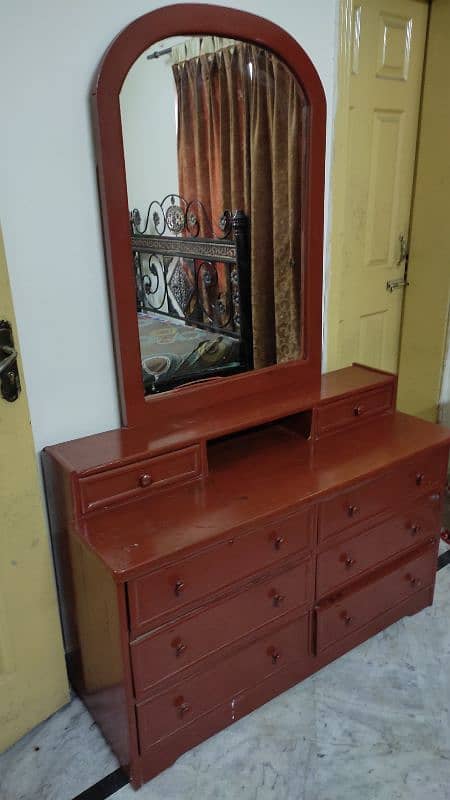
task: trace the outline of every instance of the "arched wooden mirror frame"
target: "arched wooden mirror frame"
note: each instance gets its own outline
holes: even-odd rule
[[[182,3],[164,7],[144,15],[127,26],[112,43],[101,62],[93,92],[98,177],[108,271],[117,368],[123,426],[143,426],[157,430],[170,419],[178,426],[188,425],[203,413],[220,415],[225,407],[245,405],[251,396],[255,414],[254,425],[261,421],[258,409],[267,404],[275,406],[278,398],[283,401],[283,413],[299,409],[299,395],[306,395],[321,379],[323,220],[326,103],[321,81],[308,55],[288,33],[270,21],[249,13],[216,5]],[[306,213],[303,224],[305,248],[302,284],[304,297],[303,339],[305,355],[304,359],[224,378],[215,378],[203,383],[191,383],[159,395],[145,396],[142,379],[133,269],[119,95],[124,79],[135,60],[154,43],[171,36],[211,34],[253,42],[271,50],[287,65],[302,87],[310,107],[310,137],[306,179]]]

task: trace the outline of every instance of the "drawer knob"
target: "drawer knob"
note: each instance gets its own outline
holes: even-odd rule
[[[413,588],[419,588],[422,584],[422,580],[413,576],[409,575],[408,578],[410,583]]]
[[[172,646],[174,647],[175,651],[176,657],[180,657],[187,649],[187,645],[183,643],[181,639],[178,639],[173,642]]]
[[[178,716],[182,719],[191,711],[191,707],[188,703],[184,702],[183,702],[177,706]]]
[[[276,550],[280,550],[284,542],[284,537],[282,536],[277,536],[274,541],[274,546]]]
[[[143,473],[139,478],[139,485],[143,488],[145,488],[149,486],[152,482],[152,478],[150,474],[146,473]]]
[[[422,472],[418,472],[415,477],[417,486],[423,485],[425,478],[425,474]]]
[[[269,654],[271,657],[273,665],[277,664],[281,657],[281,655],[279,651],[275,648],[271,648],[270,652],[269,650]]]
[[[352,623],[353,619],[348,613],[344,611],[342,614],[342,617],[346,625],[350,625]]]
[[[423,529],[421,525],[419,524],[413,524],[411,527],[411,535],[414,536],[415,536],[422,533],[423,531]]]
[[[284,601],[286,597],[279,593],[276,593],[273,597],[273,605],[276,607],[280,607]]]
[[[174,591],[176,596],[179,596],[183,591],[185,587],[185,585],[183,581],[179,579],[177,579],[175,584]]]
[[[348,568],[350,568],[356,563],[354,559],[350,556],[346,556],[345,559],[345,566]]]
[[[364,410],[364,408],[363,406],[359,404],[353,408],[353,414],[356,418],[357,417],[361,416]]]
[[[352,504],[347,506],[347,510],[348,516],[353,517],[357,516],[360,512],[360,510],[359,506]]]

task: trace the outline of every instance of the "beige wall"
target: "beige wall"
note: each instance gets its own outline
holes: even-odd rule
[[[450,290],[450,117],[450,0],[435,0],[432,4],[419,143],[415,195],[413,209],[410,248],[409,277],[410,285],[406,291],[400,363],[398,406],[402,410],[436,422],[447,333]]]

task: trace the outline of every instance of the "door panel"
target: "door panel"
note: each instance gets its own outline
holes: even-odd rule
[[[0,751],[11,745],[26,732],[68,701],[68,687],[47,530],[44,515],[23,376],[21,375],[22,390],[17,400],[13,403],[0,398],[0,696]],[[12,321],[16,348],[18,344],[2,240],[0,235],[0,318]]]
[[[404,288],[388,291],[386,282],[403,280],[405,266],[401,251],[400,236],[408,237],[424,53],[428,15],[428,3],[423,0],[367,0],[354,4],[347,0],[348,25],[342,34],[347,37],[349,51],[340,80],[342,105],[339,114],[335,157],[334,206],[343,202],[343,209],[337,212],[333,231],[331,280],[328,323],[328,369],[336,368],[358,361],[393,372],[397,371]]]

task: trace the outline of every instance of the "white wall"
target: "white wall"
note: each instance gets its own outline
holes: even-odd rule
[[[90,122],[89,89],[99,61],[110,40],[132,19],[162,4],[161,0],[42,0],[16,0],[3,6],[0,31],[2,119],[0,130],[0,213],[15,307],[36,447],[116,427],[119,419]],[[235,0],[230,4],[266,17],[290,31],[310,55],[323,81],[328,101],[328,151],[329,155],[335,80],[338,0],[279,0],[275,3],[264,0]]]
[[[157,59],[147,60],[148,53],[168,47],[180,41],[180,37],[172,37],[142,54],[135,62],[127,74],[120,93],[120,102],[129,209],[138,208],[144,221],[148,206],[153,200],[161,201],[168,193],[178,193],[177,134],[177,102],[175,82],[172,71],[171,55],[165,55]]]

